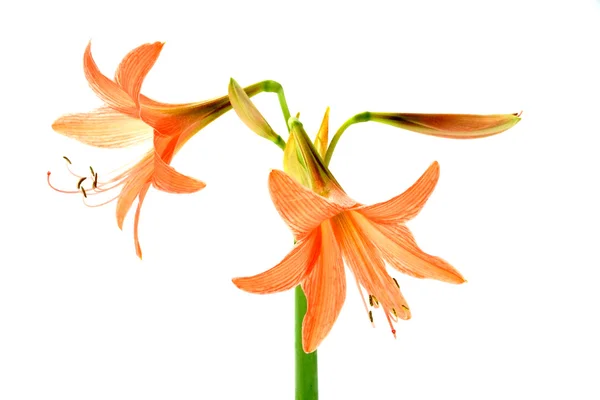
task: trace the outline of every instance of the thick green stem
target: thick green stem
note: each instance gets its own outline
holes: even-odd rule
[[[302,322],[307,310],[307,303],[305,295],[300,285],[295,288],[295,359],[296,381],[296,400],[318,400],[318,384],[317,361],[317,351],[307,354],[304,352],[302,344]]]
[[[332,156],[335,148],[341,136],[348,127],[352,125],[357,123],[366,122],[370,120],[370,112],[364,112],[354,116],[345,122],[338,130],[335,134],[327,150],[324,161],[325,166],[328,166]]]

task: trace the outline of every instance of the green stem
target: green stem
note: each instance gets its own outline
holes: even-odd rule
[[[328,166],[332,156],[335,148],[341,136],[348,127],[352,125],[357,123],[366,122],[370,120],[370,112],[364,112],[354,116],[345,122],[338,130],[335,134],[327,150],[324,161],[325,166]]]
[[[287,103],[283,89],[282,85],[275,81],[269,80],[261,82],[264,91],[267,92],[277,93],[279,101],[283,114],[285,120],[285,124],[288,129],[289,133],[288,121],[291,116]]]
[[[300,285],[295,288],[295,358],[296,380],[296,400],[318,400],[318,383],[317,360],[317,351],[307,354],[304,352],[302,344],[302,322],[307,310],[307,303],[305,295]]]

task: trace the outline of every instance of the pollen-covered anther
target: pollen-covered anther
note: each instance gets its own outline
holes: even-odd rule
[[[369,302],[370,306],[375,308],[379,308],[379,302],[377,298],[373,295],[369,295]]]
[[[373,323],[374,323],[374,320],[373,315],[371,309],[368,314],[369,316],[370,322]]]
[[[397,319],[398,317],[397,313],[395,309],[395,308],[392,308],[392,312]]]

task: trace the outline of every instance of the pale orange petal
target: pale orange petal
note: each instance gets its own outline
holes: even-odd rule
[[[322,159],[324,159],[326,154],[328,142],[328,136],[329,114],[330,109],[331,108],[327,107],[322,123],[316,137],[314,145]]]
[[[146,194],[151,184],[147,183],[147,184],[143,186],[138,197],[138,202],[134,219],[134,242],[137,256],[142,260],[142,252],[141,247],[139,241],[138,229],[140,213],[143,202]]]
[[[305,238],[297,242],[291,252],[276,266],[260,274],[251,277],[235,278],[231,281],[239,288],[248,292],[265,294],[285,291],[297,286],[312,270],[319,255],[321,244],[321,234],[320,229],[317,229]]]
[[[375,295],[386,311],[390,312],[394,308],[399,318],[410,319],[410,314],[406,301],[393,280],[388,274],[380,252],[373,244],[361,227],[356,221],[356,217],[365,218],[352,210],[338,215],[332,221],[336,238],[341,247],[345,261],[360,283],[370,294]]]
[[[334,203],[304,187],[294,179],[282,171],[272,170],[269,176],[269,188],[272,200],[277,210],[296,237],[300,237],[316,228],[325,220],[330,218],[342,211],[343,207]]]
[[[363,217],[356,217],[356,221],[381,252],[388,263],[393,267],[399,271],[418,278],[430,278],[446,282],[458,284],[466,282],[463,276],[451,265],[444,260],[438,257],[432,256],[424,252],[418,247],[412,234],[406,226],[399,224],[393,225],[384,225],[372,223]]]
[[[156,42],[151,44],[145,44],[138,47],[130,52],[124,57],[117,70],[115,76],[115,80],[122,89],[129,94],[129,97],[139,106],[140,91],[144,80],[146,76],[155,63],[161,51],[164,43]]]
[[[139,163],[134,166],[128,174],[130,176],[120,193],[116,209],[116,217],[119,228],[122,229],[124,219],[134,201],[139,195],[141,192],[143,187],[150,181],[153,171],[153,161],[154,153],[150,151]]]
[[[155,153],[154,160],[154,172],[152,178],[153,185],[159,190],[170,193],[192,193],[200,190],[206,186],[204,182],[187,176],[180,173],[162,160],[158,153]]]
[[[101,73],[92,57],[91,50],[91,41],[88,45],[84,54],[84,72],[90,86],[97,96],[101,98],[107,105],[116,110],[133,117],[137,117],[137,110],[134,102],[130,96],[116,83],[111,80]]]
[[[430,114],[408,113],[370,113],[370,120],[429,135],[440,137],[459,139],[468,139],[485,137],[497,134],[505,131],[517,124],[520,120],[519,114],[500,114],[486,115],[464,114]]]
[[[302,323],[302,336],[303,348],[306,353],[311,353],[316,349],[331,330],[342,308],[346,294],[346,280],[342,255],[335,238],[330,221],[322,223],[322,242],[320,255],[312,271],[303,282],[302,286],[307,298],[307,311]]]
[[[434,162],[416,182],[408,189],[403,193],[385,202],[380,203],[368,206],[363,206],[356,209],[362,214],[372,221],[379,223],[393,223],[402,222],[414,218],[421,210],[432,193],[438,181],[440,169],[438,163]]]
[[[88,113],[69,114],[61,117],[53,123],[52,128],[57,132],[86,144],[103,148],[119,148],[133,146],[140,144],[152,138],[153,134],[153,129],[139,119],[132,118],[126,115],[107,107],[104,107]]]

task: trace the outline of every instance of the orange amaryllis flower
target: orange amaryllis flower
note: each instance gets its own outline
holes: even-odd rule
[[[370,307],[381,308],[395,336],[394,323],[399,319],[410,319],[410,311],[396,280],[387,273],[384,261],[398,271],[419,278],[431,278],[455,284],[466,282],[461,274],[444,260],[425,253],[417,245],[405,223],[418,214],[433,191],[439,176],[439,165],[435,161],[408,190],[388,201],[369,206],[357,203],[346,194],[324,164],[318,151],[311,142],[298,121],[292,121],[290,138],[297,147],[296,154],[302,158],[310,177],[310,188],[306,187],[284,172],[275,170],[269,175],[269,188],[275,207],[292,231],[296,239],[295,247],[280,263],[270,270],[254,276],[233,279],[234,284],[245,291],[264,294],[284,291],[301,284],[307,298],[307,312],[303,321],[302,332],[303,350],[308,353],[313,352],[329,332],[338,316],[345,298],[346,288],[344,261],[353,273],[366,310],[372,323],[373,315],[366,303],[362,288],[367,291]],[[322,127],[320,135],[326,136]]]
[[[86,177],[78,176],[77,190],[56,190],[67,193],[83,193],[84,197],[101,194],[121,188],[120,192],[108,201],[91,206],[99,206],[117,199],[116,215],[118,225],[122,230],[123,220],[137,197],[138,201],[134,222],[134,240],[137,255],[141,258],[142,254],[138,238],[138,225],[141,206],[150,186],[169,193],[190,193],[198,191],[206,185],[202,181],[180,174],[170,166],[173,157],[192,136],[231,108],[228,96],[196,103],[170,104],[154,101],[140,93],[143,81],[160,54],[164,43],[158,42],[139,46],[124,57],[116,72],[114,81],[101,73],[92,57],[90,43],[86,48],[83,59],[85,75],[92,89],[106,105],[90,112],[66,115],[55,121],[52,127],[57,132],[92,146],[108,148],[119,148],[137,145],[153,140],[150,150],[134,165],[113,176],[106,177],[93,171],[86,182],[92,182],[88,190],[84,188]],[[246,88],[249,97],[262,91],[260,83]],[[50,172],[48,172],[48,181],[50,184]]]

